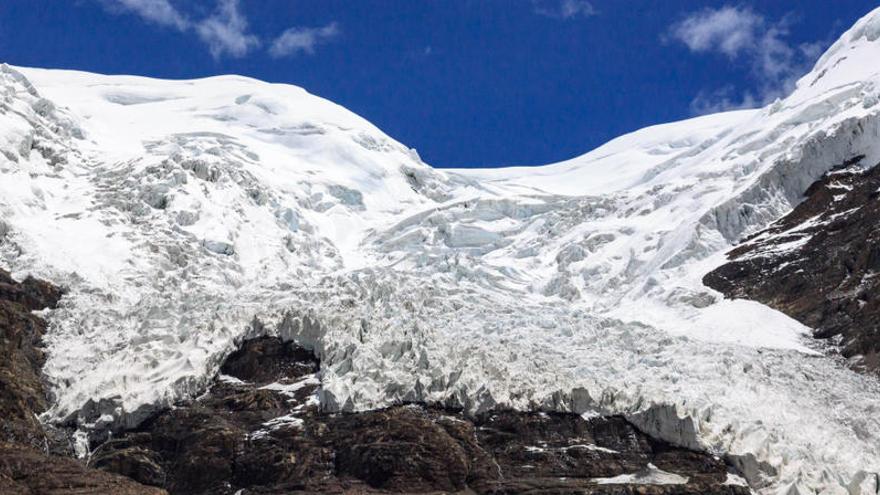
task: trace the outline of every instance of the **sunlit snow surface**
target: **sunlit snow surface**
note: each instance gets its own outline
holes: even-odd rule
[[[366,409],[401,401],[427,400],[479,410],[506,406],[626,414],[647,431],[680,444],[735,456],[755,490],[771,493],[796,487],[799,493],[875,493],[880,462],[880,387],[875,380],[852,372],[806,337],[809,330],[779,313],[752,302],[723,300],[699,281],[739,239],[789,211],[810,183],[831,167],[862,153],[865,166],[880,162],[880,10],[862,20],[828,51],[791,97],[760,110],[727,113],[644,129],[613,141],[579,158],[540,168],[440,171],[423,164],[417,155],[353,113],[294,87],[229,76],[187,82],[32,69],[0,68],[0,261],[19,275],[32,273],[68,287],[62,307],[50,314],[48,374],[56,401],[46,420],[78,420],[81,425],[134,424],[153,406],[201,392],[237,339],[267,331],[315,347],[322,359],[322,404],[329,409]]]

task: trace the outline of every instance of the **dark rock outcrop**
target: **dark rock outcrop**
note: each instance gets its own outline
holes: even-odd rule
[[[497,411],[475,418],[465,417],[462,412],[414,404],[361,413],[327,414],[320,411],[317,401],[319,363],[310,352],[275,338],[266,337],[248,341],[227,360],[212,388],[203,397],[156,415],[136,430],[119,435],[94,449],[90,465],[180,494],[287,493],[515,493],[728,494],[749,493],[746,487],[726,484],[729,467],[714,456],[673,447],[649,438],[620,416],[587,420],[575,414]],[[673,484],[660,484],[651,473],[672,478]]]
[[[109,494],[131,495],[164,493],[163,490],[138,484],[125,477],[99,470],[87,468],[82,462],[74,459],[48,454],[50,439],[35,415],[45,410],[47,401],[41,377],[41,371],[45,358],[40,346],[46,327],[46,322],[31,312],[56,306],[61,296],[61,291],[50,284],[30,278],[20,283],[13,280],[7,272],[0,270],[0,421],[0,494]]]
[[[156,495],[167,493],[163,490],[139,484],[126,477],[96,469],[87,468],[83,463],[76,459],[47,455],[33,448],[12,443],[0,442],[0,493],[37,495],[41,494],[62,495],[86,494],[93,495]]]
[[[730,297],[752,299],[779,310],[815,329],[815,337],[839,344],[841,352],[857,369],[880,372],[880,243],[880,165],[866,171],[856,165],[863,157],[857,157],[827,174],[805,192],[806,199],[789,214],[727,254],[731,261],[706,275],[702,282]]]
[[[42,427],[33,414],[43,411],[47,405],[40,375],[45,358],[39,344],[47,326],[42,319],[32,314],[32,311],[55,306],[60,298],[60,291],[48,284],[29,278],[21,283],[14,281],[7,272],[0,270],[0,354],[3,358],[0,362],[0,417],[4,418],[0,432],[0,440],[41,448],[45,442]]]

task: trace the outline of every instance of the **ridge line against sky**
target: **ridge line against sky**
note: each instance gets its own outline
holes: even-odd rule
[[[732,60],[745,58],[751,66],[758,87],[747,90],[737,99],[730,86],[702,91],[694,98],[691,108],[695,115],[762,106],[790,92],[797,78],[808,71],[811,65],[830,43],[830,39],[793,45],[786,39],[796,14],[789,14],[778,20],[771,20],[744,5],[725,5],[719,8],[706,7],[687,13],[660,36],[663,42],[681,42],[695,54],[720,54]],[[141,17],[144,21],[183,31],[193,30],[215,59],[225,56],[241,58],[265,45],[262,39],[250,33],[248,22],[241,9],[241,0],[217,0],[216,12],[201,20],[193,21],[175,7],[170,0],[100,0],[109,12],[128,13]],[[338,22],[334,21],[320,27],[294,26],[285,30],[269,43],[268,53],[275,58],[305,54],[314,55],[319,46],[336,40],[341,32]],[[564,21],[600,15],[592,3],[585,0],[529,0],[535,14]]]
[[[873,6],[871,1],[843,0],[835,6],[840,16],[828,15],[825,2],[702,2],[671,0],[662,8],[635,1],[628,8],[619,2],[592,0],[449,0],[445,2],[372,2],[245,0],[78,0],[62,6],[49,0],[9,0],[0,7],[0,56],[9,63],[116,73],[123,71],[157,77],[183,78],[232,73],[299,85],[357,112],[405,144],[418,148],[427,162],[437,166],[543,164],[579,155],[618,135],[648,125],[714,112],[763,106],[787,94],[839,34]],[[32,17],[37,30],[52,36],[75,35],[75,29],[45,21],[60,13],[86,19],[85,36],[94,36],[98,55],[81,65],[55,47],[51,50],[15,49],[24,43],[25,32],[15,30],[17,17]],[[122,23],[141,34],[141,65],[112,57],[99,41],[116,35],[122,49],[131,41],[119,38]],[[161,50],[172,51],[177,67],[161,66]],[[655,74],[647,73],[655,59]]]

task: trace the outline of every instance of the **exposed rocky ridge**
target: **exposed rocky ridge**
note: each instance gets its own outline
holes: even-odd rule
[[[61,291],[48,283],[31,278],[18,283],[6,272],[0,269],[0,370],[0,490],[1,494],[114,494],[125,495],[165,493],[160,489],[144,486],[118,475],[88,468],[75,459],[49,454],[54,442],[52,432],[46,432],[35,415],[47,408],[47,399],[41,376],[41,368],[45,359],[40,343],[47,327],[46,322],[32,311],[55,307],[61,296]]]
[[[39,346],[41,338],[46,329],[45,321],[31,312],[55,306],[60,298],[60,291],[48,284],[29,278],[20,283],[13,280],[7,272],[0,270],[0,353],[4,357],[0,362],[0,415],[4,419],[1,432],[3,441],[23,444],[42,449],[45,443],[45,436],[42,428],[34,413],[45,410],[47,402],[40,377],[40,371],[45,358]]]
[[[101,444],[91,455],[90,465],[129,476],[141,482],[166,488],[172,493],[449,493],[512,493],[727,494],[748,493],[747,487],[728,483],[728,468],[722,460],[707,454],[676,448],[646,436],[621,417],[596,417],[588,420],[574,414],[498,411],[470,418],[457,411],[414,404],[367,412],[344,414],[323,414],[318,407],[318,362],[310,352],[276,338],[264,337],[244,342],[243,347],[228,358],[209,392],[198,399],[159,414],[136,429]]]
[[[877,221],[880,216],[880,166],[866,170],[858,165],[864,157],[856,157],[826,174],[805,192],[806,199],[790,213],[728,253],[730,262],[705,275],[704,283],[730,297],[756,300],[781,311],[813,328],[815,337],[839,344],[842,355],[858,369],[880,371],[880,298],[876,297],[880,284],[880,227]]]

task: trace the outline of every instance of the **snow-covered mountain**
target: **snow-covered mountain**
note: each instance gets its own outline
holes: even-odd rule
[[[790,211],[823,173],[858,156],[863,168],[880,162],[880,8],[865,17],[832,46],[790,96],[763,109],[725,113],[639,130],[567,162],[534,168],[442,171],[424,164],[417,154],[353,113],[298,88],[233,76],[177,81],[2,66],[0,74],[0,263],[19,275],[30,273],[66,287],[67,295],[49,317],[47,374],[55,401],[44,420],[76,423],[81,429],[134,426],[157,408],[201,392],[239,339],[274,333],[314,349],[321,358],[321,402],[328,410],[362,410],[407,401],[435,402],[476,412],[496,408],[567,410],[585,414],[624,414],[646,432],[674,443],[725,455],[740,467],[754,489],[770,493],[876,493],[880,488],[880,382],[849,370],[798,322],[759,303],[724,298],[700,282],[740,240]]]

